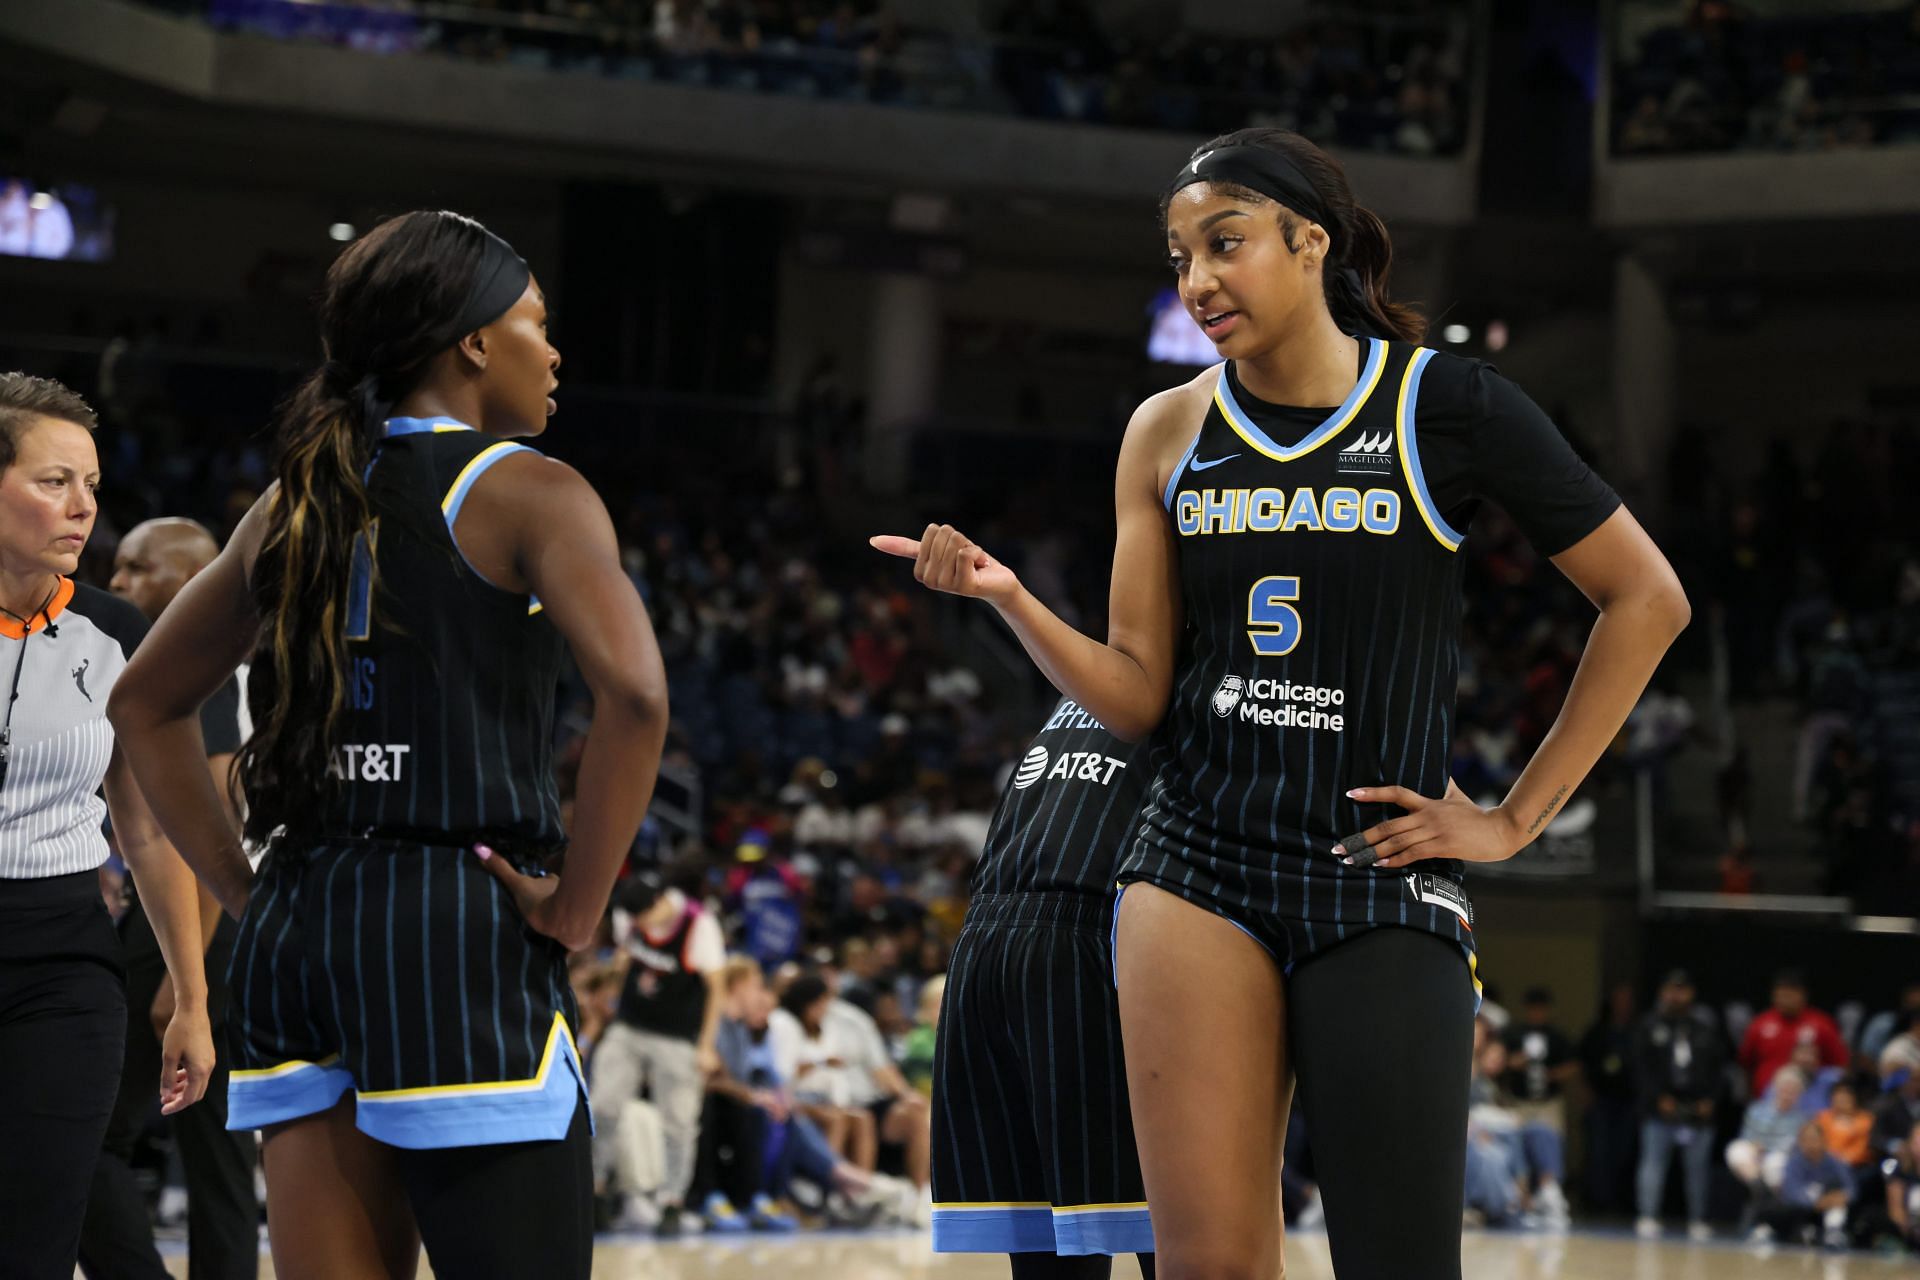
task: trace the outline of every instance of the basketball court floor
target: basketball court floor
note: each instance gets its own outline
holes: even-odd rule
[[[1464,1275],[1470,1280],[1773,1280],[1790,1276],[1807,1280],[1890,1280],[1920,1276],[1920,1263],[1911,1257],[1891,1258],[1793,1248],[1762,1250],[1729,1240],[1698,1246],[1680,1240],[1641,1242],[1625,1231],[1585,1231],[1559,1236],[1469,1232],[1464,1249]],[[932,1254],[926,1233],[904,1231],[690,1240],[663,1243],[641,1236],[605,1235],[596,1253],[595,1280],[1005,1280],[1009,1270],[1002,1257]],[[1296,1233],[1287,1241],[1287,1280],[1334,1280],[1324,1234]],[[173,1276],[187,1277],[184,1242],[170,1241],[163,1246]],[[1115,1280],[1139,1280],[1133,1260],[1121,1259],[1114,1269]],[[262,1280],[274,1274],[263,1253]],[[423,1262],[420,1277],[432,1274]]]

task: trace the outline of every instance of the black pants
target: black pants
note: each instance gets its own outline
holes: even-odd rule
[[[721,1094],[707,1093],[704,1102],[694,1176],[685,1203],[696,1210],[710,1193],[719,1189],[736,1208],[746,1210],[755,1195],[767,1189],[764,1168],[768,1125],[767,1114],[756,1106]]]
[[[1464,955],[1454,941],[1409,928],[1387,927],[1342,942],[1297,965],[1287,981],[1288,1046],[1297,1079],[1296,1106],[1304,1109],[1315,1174],[1321,1189],[1334,1271],[1344,1280],[1459,1280],[1467,1114],[1475,998]]]
[[[80,1248],[81,1267],[90,1280],[164,1280],[168,1275],[154,1246],[151,1220],[130,1166],[133,1149],[156,1111],[161,1048],[148,1013],[167,970],[144,908],[136,902],[119,924],[126,958],[128,1004],[125,1059],[118,1097],[94,1177]],[[188,1194],[189,1280],[253,1280],[258,1271],[259,1211],[254,1186],[256,1147],[253,1133],[226,1130],[229,1053],[225,1038],[226,972],[236,925],[224,915],[205,958],[209,1008],[217,1052],[216,1067],[203,1100],[167,1120],[182,1160]]]
[[[565,1139],[431,1149],[393,1149],[433,1274],[441,1280],[589,1280],[592,1272],[593,1226],[593,1183],[589,1111],[583,1096]]]
[[[97,873],[89,871],[37,880],[0,880],[0,1099],[4,1099],[4,1138],[0,1138],[0,1280],[71,1280],[92,1174],[112,1110],[121,1068],[127,1009],[118,943],[99,891]]]

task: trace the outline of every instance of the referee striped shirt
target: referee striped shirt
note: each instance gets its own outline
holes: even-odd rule
[[[44,614],[36,614],[28,626],[0,616],[0,679],[10,682],[18,667],[17,693],[9,724],[9,762],[0,789],[0,879],[44,878],[94,869],[105,861],[109,850],[101,828],[106,810],[99,793],[115,744],[105,713],[109,694],[148,625],[138,608],[105,592],[62,578]]]

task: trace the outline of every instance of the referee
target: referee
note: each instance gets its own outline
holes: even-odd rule
[[[157,1069],[160,1039],[175,1000],[144,906],[136,895],[118,924],[127,968],[128,1004],[126,1052],[120,1090],[94,1179],[81,1245],[81,1264],[90,1275],[122,1280],[163,1280],[168,1274],[154,1245],[152,1222],[131,1172],[130,1157],[152,1111],[148,1082]],[[183,1166],[188,1196],[189,1280],[253,1280],[258,1271],[260,1213],[252,1181],[257,1155],[254,1132],[226,1130],[228,1067],[225,1039],[226,976],[236,926],[202,884],[200,906],[210,1016],[221,1051],[203,1103],[179,1115],[170,1128]],[[129,531],[119,542],[110,589],[150,620],[157,619],[188,581],[216,557],[220,548],[210,531],[194,521],[174,518],[148,521]],[[238,683],[232,679],[200,708],[200,721],[210,770],[223,796],[240,742]]]
[[[203,1095],[214,1062],[193,879],[160,832],[115,745],[105,714],[108,695],[146,626],[137,609],[71,579],[97,515],[98,460],[91,433],[95,415],[79,397],[58,383],[11,372],[0,376],[0,676],[9,691],[0,712],[0,1092],[8,1106],[0,1154],[0,1280],[71,1280],[90,1182],[119,1081],[127,1009],[120,948],[99,890],[98,869],[109,853],[100,824],[110,808],[120,851],[141,886],[177,997],[156,1065],[163,1113],[177,1112]]]

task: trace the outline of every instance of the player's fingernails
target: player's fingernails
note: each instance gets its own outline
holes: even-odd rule
[[[1356,861],[1353,857],[1349,856],[1343,859],[1344,865],[1353,866],[1357,865]]]
[[[1347,852],[1343,844],[1337,844],[1333,846],[1332,851],[1336,856],[1345,856]]]
[[[494,851],[487,845],[478,843],[473,846],[473,850],[476,854],[483,862],[488,860],[494,855]]]
[[[1346,792],[1347,797],[1351,799],[1359,799],[1364,797],[1366,793],[1365,789],[1361,788],[1355,788]]]

